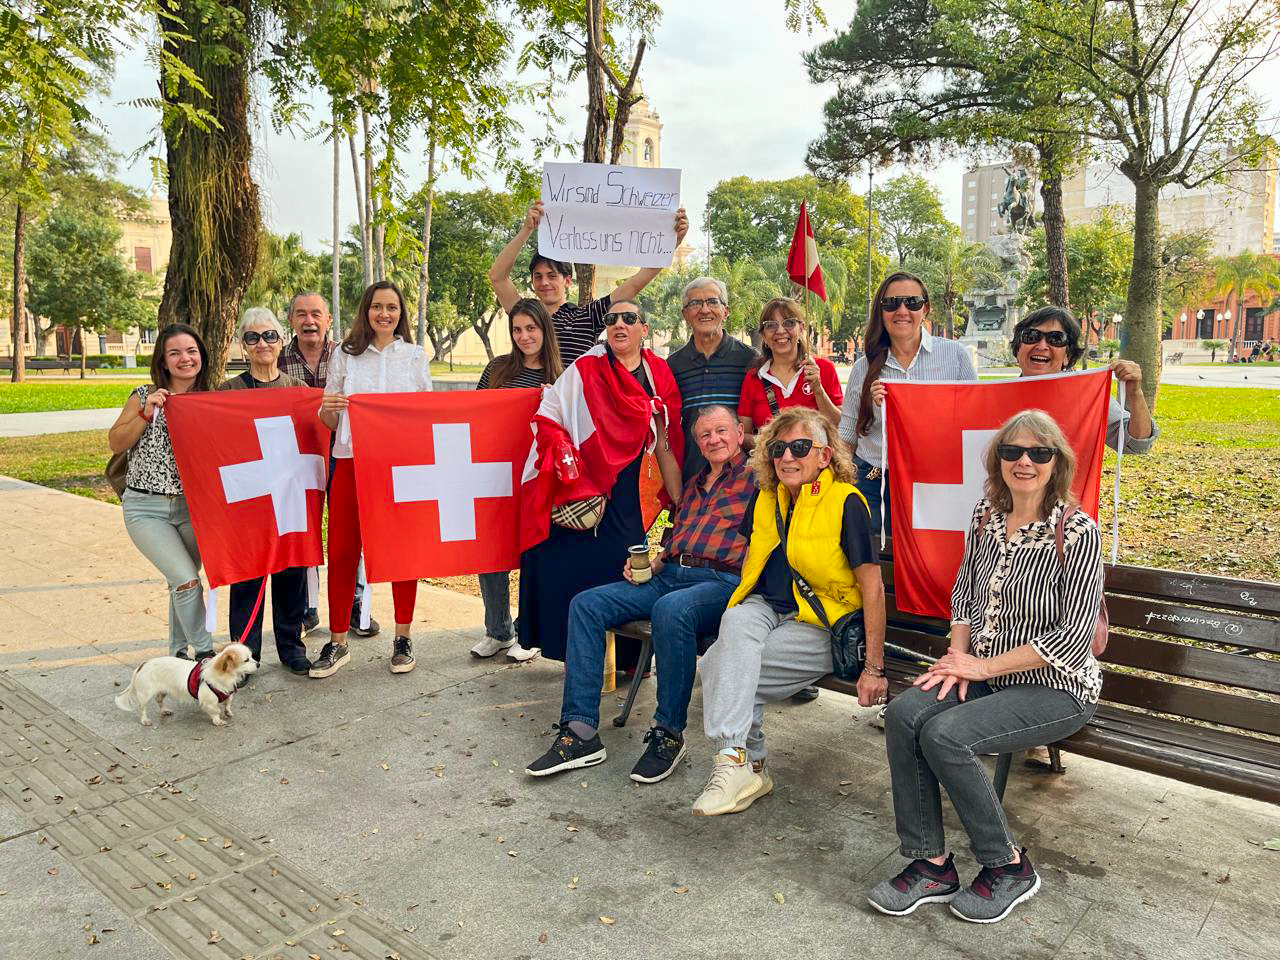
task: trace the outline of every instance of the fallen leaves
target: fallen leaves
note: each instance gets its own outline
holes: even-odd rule
[[[783,893],[779,892],[775,892],[772,897],[775,902],[779,904],[785,904],[785,897]]]
[[[207,941],[208,944],[216,944],[221,942],[223,938],[221,934],[216,930],[212,930],[209,935]]]
[[[689,893],[689,887],[682,885],[674,888],[674,893],[681,895]]]
[[[600,923],[608,926],[612,926],[616,924],[616,920],[615,918],[603,915],[600,915],[599,918]]]
[[[1270,851],[1280,851],[1280,837],[1272,838],[1267,840],[1262,843],[1263,848]]]

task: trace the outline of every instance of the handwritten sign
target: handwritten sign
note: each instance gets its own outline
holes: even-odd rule
[[[545,163],[541,197],[546,211],[538,230],[538,253],[560,261],[642,267],[670,266],[677,244],[673,222],[679,205],[680,169],[650,168],[579,163]]]

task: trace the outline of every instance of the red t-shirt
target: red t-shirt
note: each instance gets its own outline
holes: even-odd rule
[[[761,369],[749,373],[744,380],[737,409],[740,416],[749,416],[757,431],[771,419],[773,414],[765,390],[765,384],[760,375]],[[809,384],[802,374],[798,373],[789,393],[775,381],[771,380],[779,408],[801,406],[817,409],[817,401]],[[834,364],[824,358],[815,358],[820,374],[820,383],[834,405],[839,408],[843,401],[843,392]]]

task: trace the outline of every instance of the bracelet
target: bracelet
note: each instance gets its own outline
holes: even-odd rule
[[[885,674],[883,666],[877,666],[869,664],[864,664],[864,672],[869,672],[874,678],[883,678]]]
[[[147,416],[145,411],[145,407],[141,407],[139,413],[139,417],[147,423],[153,423],[153,416]]]

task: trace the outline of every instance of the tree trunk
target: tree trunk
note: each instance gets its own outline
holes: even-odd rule
[[[1161,369],[1160,328],[1159,306],[1160,301],[1161,267],[1159,236],[1159,186],[1148,181],[1137,181],[1135,185],[1134,240],[1132,268],[1128,289],[1124,324],[1121,331],[1122,357],[1137,362],[1142,369],[1144,393],[1154,413]]]
[[[81,341],[82,348],[80,352],[79,375],[79,379],[86,379],[87,371],[87,353],[85,331],[83,326],[77,326],[77,332]]]
[[[489,332],[493,321],[497,317],[497,312],[492,310],[481,315],[478,321],[472,321],[471,326],[484,346],[488,360],[493,361],[494,355]]]
[[[366,230],[372,251],[374,280],[379,281],[385,279],[385,269],[381,246],[377,239],[380,228],[376,224],[378,206],[375,198],[373,156],[367,111],[361,106],[361,119],[363,131],[363,157],[365,188],[364,196],[366,208]]]
[[[160,327],[173,322],[189,322],[203,335],[209,357],[210,383],[220,382],[242,297],[256,267],[261,220],[258,190],[251,173],[252,147],[249,130],[248,39],[256,15],[253,0],[223,0],[243,17],[243,24],[226,28],[227,20],[208,18],[202,0],[173,0],[171,9],[177,19],[176,34],[165,36],[165,53],[189,66],[203,82],[207,95],[162,75],[161,92],[170,110],[165,130],[172,245],[158,317]],[[214,120],[203,130],[184,119],[183,109],[204,108]]]
[[[604,0],[588,0],[586,30],[587,47],[585,53],[588,94],[587,101],[587,121],[583,144],[583,163],[604,163],[606,159],[607,139],[610,123],[606,97],[607,77],[597,52],[603,50],[604,26]],[[577,264],[576,269],[579,303],[584,304],[592,300],[595,268],[593,264]]]
[[[25,378],[25,332],[26,328],[25,273],[25,249],[27,218],[27,211],[22,202],[18,201],[15,205],[16,209],[14,233],[12,323],[13,344],[11,381],[15,383],[23,382]]]
[[[426,323],[430,282],[430,248],[435,180],[436,143],[433,131],[428,131],[428,157],[427,192],[425,204],[422,237],[422,260],[420,269],[417,312],[417,341],[422,344],[425,339]]]
[[[364,279],[366,287],[373,283],[372,235],[368,215],[366,188],[363,184],[357,147],[354,132],[348,136],[355,185],[359,227],[361,232],[361,241],[364,271]]]
[[[1228,349],[1228,363],[1233,362],[1237,355],[1237,341],[1241,320],[1241,314],[1245,311],[1243,306],[1247,291],[1242,287],[1235,291],[1236,301],[1232,317],[1230,339]]]
[[[1065,230],[1066,226],[1063,208],[1062,177],[1060,172],[1043,178],[1040,189],[1044,208],[1043,221],[1045,232],[1047,258],[1048,294],[1051,303],[1064,308],[1069,308],[1069,284]],[[1042,151],[1042,161],[1048,153]]]
[[[341,135],[335,111],[333,130],[333,219],[331,285],[331,313],[335,339],[342,340],[341,323],[340,290],[340,234],[341,228],[340,205],[341,156],[340,141]]]

